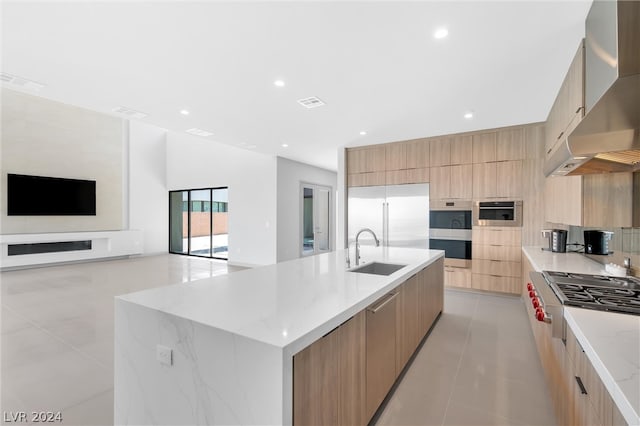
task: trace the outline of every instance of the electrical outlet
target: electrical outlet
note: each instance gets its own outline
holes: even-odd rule
[[[161,345],[157,345],[156,356],[157,356],[157,360],[160,364],[170,366],[172,365],[172,349],[168,347]]]

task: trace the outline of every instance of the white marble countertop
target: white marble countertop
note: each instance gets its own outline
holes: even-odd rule
[[[573,332],[628,424],[633,425],[640,425],[640,316],[607,312],[573,307],[565,307],[564,314],[568,325]],[[609,275],[602,265],[577,253],[554,253],[547,251],[542,251],[540,247],[523,247],[523,251],[536,271],[550,270],[579,273]]]
[[[354,315],[403,282],[409,277],[444,255],[444,251],[382,247],[378,248],[362,246],[362,262],[378,261],[408,265],[388,276],[372,275],[347,271],[345,261],[346,250],[342,250],[214,277],[193,282],[152,289],[120,296],[121,300],[180,317],[285,349],[287,353],[294,354]]]

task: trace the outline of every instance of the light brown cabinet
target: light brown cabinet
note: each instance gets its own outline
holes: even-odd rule
[[[496,148],[496,161],[522,160],[525,159],[525,136],[523,128],[509,128],[507,129],[499,130],[497,133]]]
[[[370,419],[384,399],[396,379],[396,330],[397,300],[398,292],[389,294],[369,307],[366,311],[366,417]]]
[[[396,377],[400,373],[417,347],[422,337],[419,328],[419,305],[418,292],[420,283],[418,273],[408,280],[400,287],[397,300],[398,305],[396,321]]]
[[[497,161],[496,152],[496,146],[497,132],[488,132],[490,133],[473,134],[473,163],[484,163]]]
[[[520,258],[522,233],[520,228],[502,227],[474,227],[472,231],[472,274],[471,287],[480,290],[516,294],[520,293],[521,260]]]
[[[433,167],[430,170],[430,199],[471,199],[472,195],[472,171],[473,169],[471,164],[462,165]]]
[[[430,142],[430,167],[436,167],[450,165],[451,163],[451,147],[449,138],[439,138],[437,139],[432,139]]]
[[[407,142],[406,154],[407,160],[406,159],[407,169],[411,169],[430,168],[430,141],[427,139],[418,139]]]
[[[386,150],[385,146],[381,145],[376,146],[348,149],[347,154],[347,167],[350,174],[356,173],[377,172],[384,172],[386,169],[386,158],[385,154]]]
[[[365,395],[365,314],[361,312],[294,356],[294,381],[293,385],[294,403],[293,424],[298,425],[349,425],[366,423],[364,407]]]
[[[471,135],[458,135],[450,138],[450,165],[473,164],[473,139]]]
[[[544,197],[545,201],[545,218],[547,222],[589,227],[631,227],[633,223],[633,175],[629,173],[608,173],[579,176],[548,177],[545,181]]]
[[[534,270],[527,258],[523,255],[521,289],[527,313],[551,398],[553,403],[558,424],[575,426],[582,425],[627,425],[620,412],[576,338],[569,326],[566,327],[566,344],[562,339],[552,337],[551,326],[536,319],[534,310],[529,300],[526,284],[530,282],[529,273]]]
[[[563,82],[546,121],[546,132],[545,155],[547,158],[551,156],[557,148],[575,128],[579,123],[584,115],[584,39],[580,44]]]
[[[403,170],[407,169],[407,142],[400,142],[385,145],[385,171]]]
[[[473,164],[473,198],[481,199],[490,198],[521,198],[523,193],[522,184],[522,160],[506,161]]]

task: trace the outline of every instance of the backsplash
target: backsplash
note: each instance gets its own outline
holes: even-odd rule
[[[640,276],[640,228],[601,228],[585,227],[569,226],[568,229],[567,243],[581,244],[577,246],[567,246],[567,251],[583,251],[584,247],[584,230],[593,230],[612,231],[613,235],[609,245],[610,255],[604,256],[590,255],[589,257],[604,264],[609,263],[614,263],[622,266],[625,258],[631,259],[632,270],[633,275]]]

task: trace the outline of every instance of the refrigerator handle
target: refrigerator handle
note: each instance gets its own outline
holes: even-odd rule
[[[385,204],[385,212],[386,210],[385,219],[384,236],[384,240],[383,245],[388,247],[389,243],[389,204],[387,201]]]
[[[381,237],[383,247],[385,244],[385,238],[386,230],[385,226],[386,222],[386,213],[385,204],[386,204],[383,200],[382,205],[382,228],[381,226],[382,231],[382,235]]]

